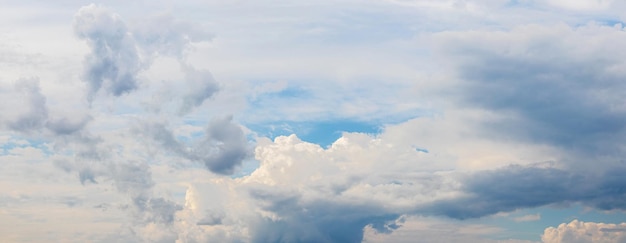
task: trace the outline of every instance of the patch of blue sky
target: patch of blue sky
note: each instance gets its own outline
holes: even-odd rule
[[[429,150],[425,148],[414,146],[414,149],[419,152],[425,153],[429,153]]]
[[[231,178],[238,178],[243,177],[249,175],[253,172],[258,168],[259,168],[260,163],[258,160],[252,159],[248,159],[243,161],[241,167],[238,168],[235,173],[231,175]]]
[[[273,139],[279,136],[285,136],[295,134],[302,140],[308,142],[317,144],[323,147],[327,147],[341,137],[343,132],[355,132],[371,134],[377,134],[381,132],[382,124],[376,123],[352,120],[330,120],[328,121],[319,121],[303,122],[285,121],[266,124],[254,124],[246,125],[251,129],[256,131],[259,136],[267,137]]]
[[[620,25],[623,29],[626,25],[626,23],[618,19],[607,19],[605,20],[598,20],[597,22],[602,25],[609,26],[613,26]]]
[[[263,100],[274,99],[305,99],[312,98],[313,94],[308,90],[304,87],[298,86],[289,86],[281,90],[274,92],[269,92],[260,94],[252,98],[247,99],[250,104],[255,104]]]
[[[40,150],[47,156],[54,154],[49,149],[46,142],[40,139],[25,138],[19,137],[12,137],[9,141],[5,143],[0,146],[1,150],[0,155],[6,155],[10,154],[10,150],[17,148],[22,148],[31,147],[36,148]]]

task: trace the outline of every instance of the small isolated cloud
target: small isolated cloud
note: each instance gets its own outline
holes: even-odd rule
[[[524,222],[537,221],[541,219],[541,215],[539,214],[532,214],[530,215],[526,215],[518,217],[513,218],[514,221],[517,222]]]
[[[626,223],[613,224],[577,221],[579,220],[573,220],[572,222],[560,224],[558,227],[552,227],[546,228],[541,238],[544,243],[621,243],[626,242]]]

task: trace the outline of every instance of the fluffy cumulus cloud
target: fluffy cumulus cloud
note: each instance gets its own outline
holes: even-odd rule
[[[626,242],[626,223],[616,224],[599,223],[574,220],[569,223],[565,223],[561,224],[557,227],[550,227],[545,230],[541,240],[546,243],[553,243],[570,242],[574,243],[591,242],[604,242],[611,243]]]
[[[133,4],[62,6],[11,6],[25,15],[0,14],[0,20],[21,25],[0,36],[1,49],[20,40],[28,50],[15,56],[42,52],[35,66],[16,59],[7,73],[0,76],[0,215],[0,230],[9,241],[126,242],[494,242],[625,242],[626,225],[574,221],[534,232],[558,220],[548,210],[572,210],[572,205],[601,215],[622,215],[626,208],[625,173],[626,137],[625,28],[613,9],[622,6],[614,1],[493,1],[360,1],[307,3],[269,2],[264,4],[186,1],[175,6],[156,0],[139,9]],[[59,59],[67,40],[43,42],[32,38],[46,39],[46,26],[57,28],[83,46],[77,58]],[[337,138],[333,143],[320,145],[316,135],[285,129],[284,136],[264,137],[297,122],[314,127],[308,130]],[[373,124],[371,129],[327,127],[339,120],[351,124]],[[272,132],[253,130],[268,125]],[[32,224],[49,232],[35,231]],[[67,214],[77,222],[67,222]],[[380,24],[365,20],[380,19]]]

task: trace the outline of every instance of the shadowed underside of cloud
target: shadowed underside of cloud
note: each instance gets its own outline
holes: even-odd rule
[[[275,213],[280,220],[275,220],[268,218],[261,219],[253,228],[252,236],[253,242],[361,242],[363,238],[363,228],[368,225],[372,225],[379,232],[387,232],[389,227],[394,227],[392,222],[400,216],[387,212],[365,202],[361,203],[346,203],[336,202],[331,199],[311,201],[304,201],[297,195],[285,195],[271,191],[271,187],[264,189],[252,189],[251,194],[253,199],[262,205],[260,209]]]
[[[427,208],[427,212],[432,212],[454,218],[463,219],[481,217],[502,212],[509,212],[519,209],[536,207],[553,204],[560,205],[565,205],[573,203],[579,203],[602,210],[626,210],[626,179],[622,176],[626,171],[626,167],[611,168],[603,173],[594,175],[577,173],[555,168],[509,166],[497,170],[477,172],[469,175],[462,180],[464,196],[450,200],[435,201],[432,206]]]

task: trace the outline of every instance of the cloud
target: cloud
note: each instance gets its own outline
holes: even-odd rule
[[[100,5],[93,4],[80,8],[74,18],[74,31],[78,37],[85,40],[92,51],[85,57],[83,79],[87,82],[89,89],[89,98],[92,99],[97,92],[102,89],[108,94],[119,96],[137,89],[139,85],[139,75],[141,71],[149,68],[155,58],[159,56],[176,56],[182,64],[186,51],[190,48],[192,43],[211,40],[212,36],[194,24],[174,19],[172,16],[166,15],[156,16],[134,25],[132,28],[128,26],[121,16]],[[181,113],[186,113],[192,108],[200,104],[219,89],[208,71],[200,72],[188,65],[184,65],[187,82],[195,86],[184,99]]]
[[[536,166],[510,166],[490,171],[481,171],[470,174],[461,180],[462,190],[466,195],[454,199],[435,202],[427,212],[436,212],[454,218],[464,219],[480,217],[497,213],[513,211],[517,209],[536,207],[553,204],[580,203],[602,210],[626,209],[626,194],[620,189],[625,181],[616,175],[626,172],[625,167],[618,167],[607,169],[604,173],[591,175],[586,173],[577,173],[555,168],[547,168]]]
[[[89,87],[89,91],[91,96],[98,92],[102,88],[108,93],[117,96],[130,92],[138,87],[137,75],[141,68],[141,60],[134,40],[126,25],[120,16],[99,5],[91,4],[91,5],[83,7],[76,13],[74,20],[74,31],[79,38],[86,40],[92,52],[86,58],[84,63],[85,67],[83,78],[87,83]]]
[[[49,110],[48,99],[42,92],[39,78],[33,77],[18,79],[13,86],[3,93],[0,87],[0,96],[5,102],[0,107],[3,113],[3,117],[0,120],[8,129],[30,136],[40,136],[52,139],[57,135],[71,135],[79,133],[92,119],[89,115],[81,114],[76,112],[71,114],[63,115],[53,110]]]
[[[87,216],[112,214],[105,222],[121,229],[105,241],[152,242],[358,242],[378,237],[382,241],[445,241],[498,242],[484,237],[504,237],[514,233],[473,220],[457,221],[539,206],[577,204],[600,210],[625,210],[623,149],[626,119],[623,50],[624,28],[591,23],[571,27],[564,24],[523,25],[509,30],[508,25],[544,2],[534,1],[521,12],[512,13],[515,4],[499,0],[484,2],[399,1],[417,8],[358,2],[301,4],[270,4],[260,3],[234,8],[225,3],[209,3],[209,12],[199,4],[183,13],[221,30],[219,42],[200,46],[203,52],[191,53],[196,42],[212,40],[204,25],[180,20],[166,14],[144,18],[125,3],[118,5],[135,20],[127,22],[112,11],[97,5],[82,7],[74,17],[74,34],[88,45],[81,78],[90,102],[87,114],[77,116],[72,108],[59,107],[67,93],[66,86],[24,78],[13,88],[0,87],[2,98],[2,139],[0,180],[10,181],[25,174],[22,184],[0,194],[0,205],[10,205],[11,217],[0,214],[7,223],[20,218],[19,212],[32,212],[30,218],[51,220],[52,216],[33,216],[42,211],[68,212],[46,204],[51,200],[64,207],[85,209],[84,221],[93,222],[102,218]],[[315,124],[334,119],[385,124],[379,134],[345,133],[329,147],[302,141],[295,135],[264,139],[236,122],[297,121]],[[30,190],[34,182],[57,182],[59,173],[72,182],[73,197],[46,194],[50,199],[34,197]],[[219,84],[205,68],[196,68],[208,63],[230,82]],[[420,220],[431,217],[442,221],[413,228],[407,218]],[[59,171],[37,172],[45,176],[31,176],[27,168],[56,167]],[[623,228],[602,226],[597,234],[621,234]],[[144,110],[141,103],[156,96],[154,110]],[[541,214],[513,218],[517,221],[540,220]],[[28,200],[40,200],[37,208],[17,204]],[[425,39],[437,44],[440,49],[433,51],[424,46]],[[235,175],[248,162],[259,166]],[[58,115],[56,110],[70,110],[68,117]],[[538,19],[561,19],[558,14]],[[164,70],[151,70],[152,65],[162,65]],[[455,31],[475,25],[474,31]],[[217,95],[224,86],[230,93]],[[23,168],[17,175],[11,166]],[[234,102],[242,104],[232,111]]]
[[[626,87],[622,81],[626,75],[621,68],[626,64],[620,56],[624,55],[622,38],[626,37],[626,32],[621,28],[591,23],[577,27],[572,27],[562,24],[542,26],[536,25],[519,26],[509,31],[474,31],[438,33],[435,39],[441,43],[440,50],[456,72],[459,80],[454,92],[459,107],[474,108],[478,107],[501,114],[506,118],[499,121],[486,123],[479,127],[485,134],[495,139],[515,139],[524,143],[547,144],[571,154],[563,164],[568,164],[572,169],[581,168],[592,170],[599,167],[590,167],[586,160],[602,160],[603,164],[617,164],[624,151],[619,144],[623,144],[626,131],[626,108],[623,104]]]
[[[560,0],[546,0],[546,2],[551,5],[571,10],[586,11],[594,11],[605,10],[613,4],[613,0],[574,0],[570,1]]]
[[[192,67],[187,65],[183,65],[183,70],[185,74],[185,79],[187,90],[182,96],[182,103],[178,114],[185,114],[189,113],[192,109],[201,105],[207,99],[215,95],[219,91],[219,87],[217,83],[214,79],[209,71],[203,70],[197,70]]]
[[[22,103],[20,113],[14,120],[8,121],[8,127],[14,130],[26,133],[32,133],[43,127],[48,117],[48,111],[46,105],[46,97],[41,93],[39,85],[39,80],[36,78],[19,79],[15,85],[15,91],[20,94]]]
[[[211,119],[204,132],[204,136],[200,138],[188,145],[181,142],[175,138],[173,133],[164,124],[158,123],[146,123],[139,126],[136,130],[139,134],[146,136],[154,141],[162,148],[173,152],[186,159],[203,164],[208,169],[215,173],[222,174],[232,174],[237,167],[241,165],[242,161],[251,155],[250,146],[244,133],[239,125],[232,122],[232,116]]]
[[[541,215],[539,214],[532,214],[530,215],[526,215],[518,217],[513,218],[514,221],[517,222],[524,222],[537,221],[541,219]]]
[[[192,42],[202,42],[212,40],[214,36],[196,23],[187,22],[175,18],[170,14],[161,14],[147,18],[132,25],[133,38],[141,45],[143,51],[147,56],[156,55],[173,56],[182,59],[190,49]]]
[[[572,222],[560,224],[558,227],[550,227],[546,228],[541,238],[544,243],[559,243],[563,242],[574,243],[599,242],[612,243],[626,242],[626,223],[616,224],[599,223],[578,221],[579,220],[573,220]]]

